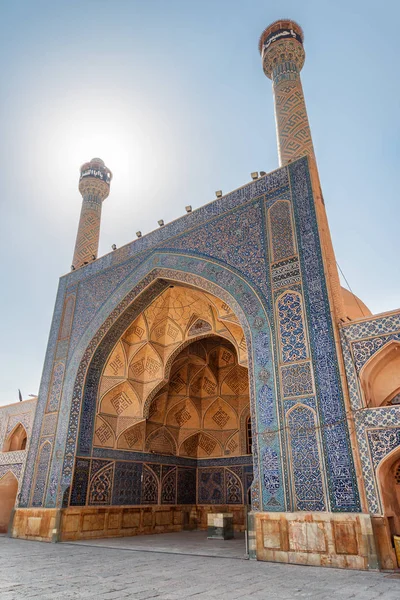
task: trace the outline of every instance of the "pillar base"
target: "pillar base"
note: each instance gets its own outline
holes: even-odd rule
[[[9,537],[23,539],[27,539],[36,541],[53,542],[59,541],[59,527],[61,516],[61,509],[33,508],[16,508],[9,529]]]
[[[258,560],[276,562],[364,570],[375,570],[379,568],[375,546],[370,514],[311,512],[277,513],[259,512],[254,514],[256,525],[256,554]]]
[[[400,567],[397,560],[395,551],[392,542],[392,538],[387,517],[379,516],[371,517],[371,519],[377,551],[379,564],[382,570],[393,570]]]

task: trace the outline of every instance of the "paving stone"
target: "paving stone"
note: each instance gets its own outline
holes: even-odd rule
[[[377,572],[364,572],[247,561],[228,558],[171,554],[97,546],[28,542],[0,537],[0,600],[36,599],[41,600],[123,600],[128,597],[137,600],[182,600],[189,598],[204,600],[267,600],[295,600],[304,598],[310,600],[400,600],[400,578]]]

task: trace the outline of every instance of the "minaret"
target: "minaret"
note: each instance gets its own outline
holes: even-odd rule
[[[260,37],[259,46],[263,69],[266,76],[273,81],[279,162],[282,167],[306,154],[309,158],[309,165],[314,195],[328,285],[331,300],[333,321],[337,323],[345,318],[343,301],[341,289],[319,178],[300,75],[301,70],[305,61],[305,53],[303,45],[304,35],[301,27],[294,21],[287,19],[283,19],[274,22],[265,29]]]
[[[275,103],[275,111],[278,141],[278,150],[280,167],[305,154],[314,157],[314,151],[300,76],[300,72],[304,64],[305,54],[303,43],[304,36],[301,27],[292,20],[281,20],[275,22],[265,29],[260,38],[259,45],[264,73],[268,78],[272,79]]]
[[[96,259],[98,250],[102,203],[109,195],[112,174],[101,159],[94,157],[91,161],[82,165],[80,172],[79,190],[83,199],[81,212],[72,265],[74,270]]]

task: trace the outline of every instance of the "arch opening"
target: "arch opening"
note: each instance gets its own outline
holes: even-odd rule
[[[145,506],[153,505],[154,510],[163,509],[165,522],[161,531],[174,531],[186,527],[206,529],[208,512],[234,512],[234,527],[239,531],[245,530],[244,516],[253,477],[247,346],[243,330],[235,313],[226,303],[209,293],[199,289],[175,283],[166,288],[139,314],[130,322],[104,360],[97,387],[96,409],[89,456],[77,458],[67,506],[128,506],[141,515]],[[153,520],[147,527],[140,515],[138,532],[151,533],[161,530]]]
[[[10,433],[6,440],[4,444],[3,452],[9,452],[14,451],[25,450],[27,443],[27,433],[25,428],[22,423],[18,423]]]
[[[376,407],[400,404],[400,342],[396,341],[391,341],[384,346],[365,364],[360,373],[360,378],[364,394],[365,402],[368,407]]]
[[[387,560],[391,561],[391,569],[397,566],[394,549],[394,535],[400,536],[400,446],[385,457],[379,465],[377,471],[377,477],[381,500],[383,516],[387,519],[387,524],[388,544],[392,551],[392,557],[387,556]]]
[[[9,471],[0,478],[0,533],[6,533],[7,531],[10,518],[16,499],[18,488],[18,481],[13,472]]]

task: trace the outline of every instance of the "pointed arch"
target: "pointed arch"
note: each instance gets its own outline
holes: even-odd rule
[[[22,422],[18,422],[14,427],[7,437],[4,444],[3,448],[3,452],[7,452],[25,450],[27,445],[28,435],[25,427]]]
[[[232,470],[227,467],[225,471],[226,481],[226,500],[227,504],[244,504],[244,495],[243,484],[241,480],[237,474]]]
[[[224,455],[222,445],[215,436],[207,432],[202,431],[198,431],[187,436],[181,443],[179,447],[179,455],[184,456],[200,458],[216,457]]]
[[[199,429],[201,424],[199,412],[193,401],[188,397],[168,407],[165,422],[167,426],[182,428]]]
[[[89,485],[88,504],[91,505],[109,505],[111,502],[111,498],[114,468],[113,463],[109,463],[94,474],[90,481]]]
[[[393,535],[400,535],[400,444],[386,455],[380,462],[376,471],[376,476],[378,484],[378,489],[381,502],[383,516],[387,518],[388,527],[386,533],[388,536],[388,542],[387,547],[391,549],[391,541]],[[386,563],[385,568],[397,568],[396,559],[392,549],[392,557],[386,557]],[[391,560],[392,566],[390,565]]]
[[[146,439],[145,450],[149,452],[157,452],[158,454],[177,455],[177,447],[176,442],[170,432],[166,427],[162,426],[149,434]]]
[[[127,359],[126,352],[121,340],[119,340],[115,345],[104,367],[103,376],[110,377],[125,377],[127,368]]]
[[[78,423],[80,432],[77,448],[78,455],[90,455],[92,434],[94,424],[93,401],[97,394],[97,370],[103,363],[103,356],[107,356],[115,342],[138,315],[172,282],[195,287],[218,296],[234,310],[243,329],[247,348],[250,354],[253,350],[252,334],[257,344],[260,336],[253,327],[253,320],[258,326],[265,325],[269,332],[263,335],[270,340],[271,336],[266,311],[259,299],[257,292],[244,277],[236,274],[222,265],[214,264],[194,256],[188,257],[177,256],[155,252],[149,260],[141,265],[140,274],[133,270],[115,294],[111,296],[94,317],[75,349],[69,364],[70,373],[66,381],[63,397],[68,397],[71,391],[72,403],[69,424],[58,432],[63,440],[68,429],[68,439],[64,440],[67,445],[61,482],[64,487],[70,482],[73,465],[72,460],[75,450],[75,440],[78,433],[76,423]],[[260,346],[260,351],[256,350],[253,359],[255,369],[258,363],[264,368],[272,357],[268,357]],[[49,501],[53,501],[53,492],[49,489]],[[256,488],[259,484],[258,473],[255,473]],[[90,380],[95,385],[85,386],[85,381]],[[251,387],[254,403],[256,402],[255,393]],[[75,382],[74,391],[70,384]],[[82,418],[76,420],[80,412]],[[252,386],[257,383],[253,379]]]
[[[154,471],[150,467],[150,465],[144,465],[143,472],[142,493],[141,500],[142,504],[160,504],[159,494],[160,489],[159,480]]]
[[[247,449],[248,451],[248,441],[247,437],[248,429],[248,423],[250,418],[250,426],[251,424],[251,417],[250,406],[245,406],[242,410],[240,417],[240,422],[239,429],[241,444],[241,454],[248,454]]]
[[[365,406],[372,407],[377,407],[387,405],[400,389],[400,342],[396,340],[390,340],[371,356],[361,369],[359,375],[364,396]]]
[[[116,446],[118,449],[137,450],[141,450],[143,449],[145,434],[146,422],[143,420],[123,430],[119,435],[116,442]]]
[[[11,468],[0,477],[0,533],[6,533],[8,528],[10,517],[15,504],[18,490],[18,480]]]

